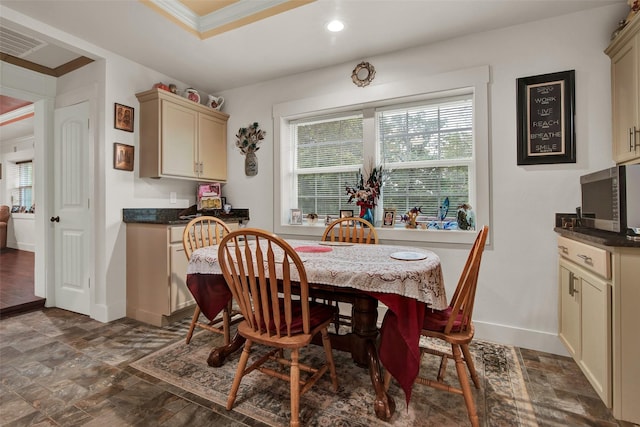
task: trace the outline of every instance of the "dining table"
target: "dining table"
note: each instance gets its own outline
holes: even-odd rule
[[[332,300],[347,301],[352,304],[351,331],[345,334],[331,333],[331,341],[334,349],[350,352],[354,363],[368,368],[375,394],[374,409],[377,418],[388,421],[395,411],[395,402],[384,388],[382,368],[387,369],[404,391],[407,406],[410,400],[412,387],[420,368],[420,335],[425,309],[442,310],[448,305],[439,257],[433,251],[416,247],[381,244],[364,244],[297,239],[285,239],[297,252],[304,264],[312,296],[326,296]],[[203,314],[210,320],[215,318],[233,298],[218,263],[218,245],[199,248],[193,252],[187,268],[187,285]],[[213,349],[207,361],[210,366],[221,366],[226,356],[240,348],[244,341],[237,333],[229,345]],[[378,326],[378,302],[387,307],[381,326]]]

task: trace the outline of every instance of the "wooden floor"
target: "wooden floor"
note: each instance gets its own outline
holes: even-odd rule
[[[34,310],[38,310],[44,307],[45,299],[34,296],[34,253],[10,248],[5,248],[0,251],[0,318],[4,318],[9,316]]]

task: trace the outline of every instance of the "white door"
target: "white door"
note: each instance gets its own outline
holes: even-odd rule
[[[72,106],[56,109],[54,117],[54,164],[54,200],[50,221],[55,230],[54,234],[55,246],[55,306],[61,308],[83,314],[90,314],[90,294],[89,287],[90,271],[89,267],[90,257],[90,217],[89,192],[90,186],[89,163],[89,102],[84,102]]]

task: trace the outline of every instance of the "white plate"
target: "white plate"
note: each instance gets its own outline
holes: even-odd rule
[[[349,242],[345,242],[329,241],[320,241],[322,242],[318,242],[318,244],[328,246],[353,246],[354,244]]]
[[[423,253],[413,252],[395,252],[390,255],[391,257],[392,258],[400,260],[419,260],[426,259],[428,255]]]

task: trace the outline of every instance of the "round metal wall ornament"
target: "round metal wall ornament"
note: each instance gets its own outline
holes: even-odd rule
[[[375,76],[375,68],[370,63],[366,62],[360,62],[354,69],[352,73],[352,79],[353,83],[360,87],[364,87],[370,84]]]

